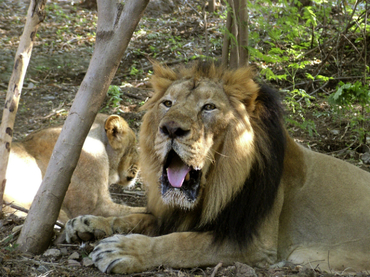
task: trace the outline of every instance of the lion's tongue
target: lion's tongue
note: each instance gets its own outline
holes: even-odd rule
[[[189,173],[191,169],[187,165],[183,163],[181,159],[176,155],[177,156],[172,159],[171,163],[167,169],[167,173],[168,179],[169,181],[172,186],[177,188],[181,187],[187,174]]]

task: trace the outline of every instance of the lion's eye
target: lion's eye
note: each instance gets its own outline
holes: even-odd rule
[[[161,103],[166,107],[169,108],[172,106],[172,101],[166,100]]]
[[[203,106],[203,110],[210,111],[216,109],[216,106],[213,104],[206,104]]]

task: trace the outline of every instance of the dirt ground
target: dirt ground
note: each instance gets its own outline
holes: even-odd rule
[[[83,8],[70,1],[48,0],[46,21],[40,27],[25,80],[14,130],[14,138],[18,140],[23,138],[33,131],[63,123],[87,68],[93,50],[96,15],[96,11]],[[147,81],[151,67],[146,55],[149,49],[154,53],[151,57],[170,65],[176,65],[195,55],[201,54],[204,48],[202,18],[192,10],[202,1],[183,1],[184,5],[179,7],[175,2],[167,1],[166,11],[159,1],[154,1],[138,27],[143,30],[135,33],[112,83],[121,86],[122,95],[118,106],[114,106],[107,100],[102,106],[102,112],[111,113],[120,113],[137,133],[140,126],[143,113],[137,110],[147,97],[151,97],[151,88]],[[87,254],[93,249],[93,242],[82,245],[64,243],[50,246],[48,255],[31,256],[17,252],[16,242],[19,232],[13,228],[22,224],[23,220],[12,215],[7,215],[0,218],[0,276],[106,276],[91,264]],[[292,125],[288,125],[290,133],[300,142],[314,149],[349,161],[369,171],[369,165],[361,161],[362,155],[368,151],[367,146],[361,146],[355,141],[345,122],[336,122],[331,118],[313,116],[314,110],[307,109],[306,119],[311,119],[315,122],[317,135],[310,136],[308,132]],[[27,1],[0,0],[0,107],[3,106],[14,57],[23,28],[28,7]],[[237,263],[231,266],[222,266],[177,270],[163,267],[131,276],[156,276],[160,277],[177,276],[334,276],[339,274],[321,272],[319,268],[308,268],[282,263],[273,268],[254,269],[242,264]],[[117,186],[112,186],[111,193],[114,200],[136,206],[145,205],[145,197],[139,182],[133,190],[126,191]],[[210,16],[208,20],[209,33],[214,42],[210,50],[212,56],[221,57],[221,47],[220,40],[222,35],[215,27],[223,22],[219,17]],[[317,100],[323,112],[329,109],[325,100]],[[355,276],[367,276],[364,272]],[[187,20],[177,20],[182,17]]]

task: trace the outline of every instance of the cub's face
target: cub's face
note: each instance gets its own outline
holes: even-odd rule
[[[117,115],[111,115],[105,120],[104,125],[105,132],[109,143],[107,144],[106,149],[109,161],[109,184],[118,184],[124,187],[128,187],[135,184],[136,177],[138,172],[138,154],[136,146],[136,135],[124,119]]]
[[[233,117],[230,103],[228,98],[224,92],[221,84],[207,80],[195,81],[192,79],[176,81],[170,85],[162,97],[158,100],[148,116],[154,115],[157,129],[154,144],[154,151],[160,163],[160,183],[162,199],[167,204],[185,209],[191,209],[196,204],[200,197],[201,187],[207,176],[207,171],[210,165],[215,162],[215,155],[219,150],[221,143],[224,139],[223,135]]]
[[[125,155],[123,155],[118,165],[118,174],[119,180],[115,183],[121,185],[124,187],[130,187],[134,185],[137,177],[138,169],[138,154],[135,145],[132,145],[131,147]]]

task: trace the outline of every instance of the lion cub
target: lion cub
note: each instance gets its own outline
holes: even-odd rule
[[[138,156],[136,146],[136,136],[125,120],[117,115],[110,115],[98,114],[84,143],[78,163],[74,172],[59,215],[59,220],[65,222],[70,218],[85,214],[90,214],[104,216],[115,216],[137,212],[142,212],[144,208],[136,208],[114,203],[111,198],[108,189],[110,184],[119,184],[127,188],[135,183],[138,168],[137,166]],[[41,183],[55,144],[62,128],[58,127],[45,129],[31,134],[22,142],[14,142],[11,149],[6,177],[7,181],[4,196],[4,200],[29,209]],[[11,207],[6,207],[5,211],[11,211]],[[16,211],[17,215],[23,216],[21,212]]]

